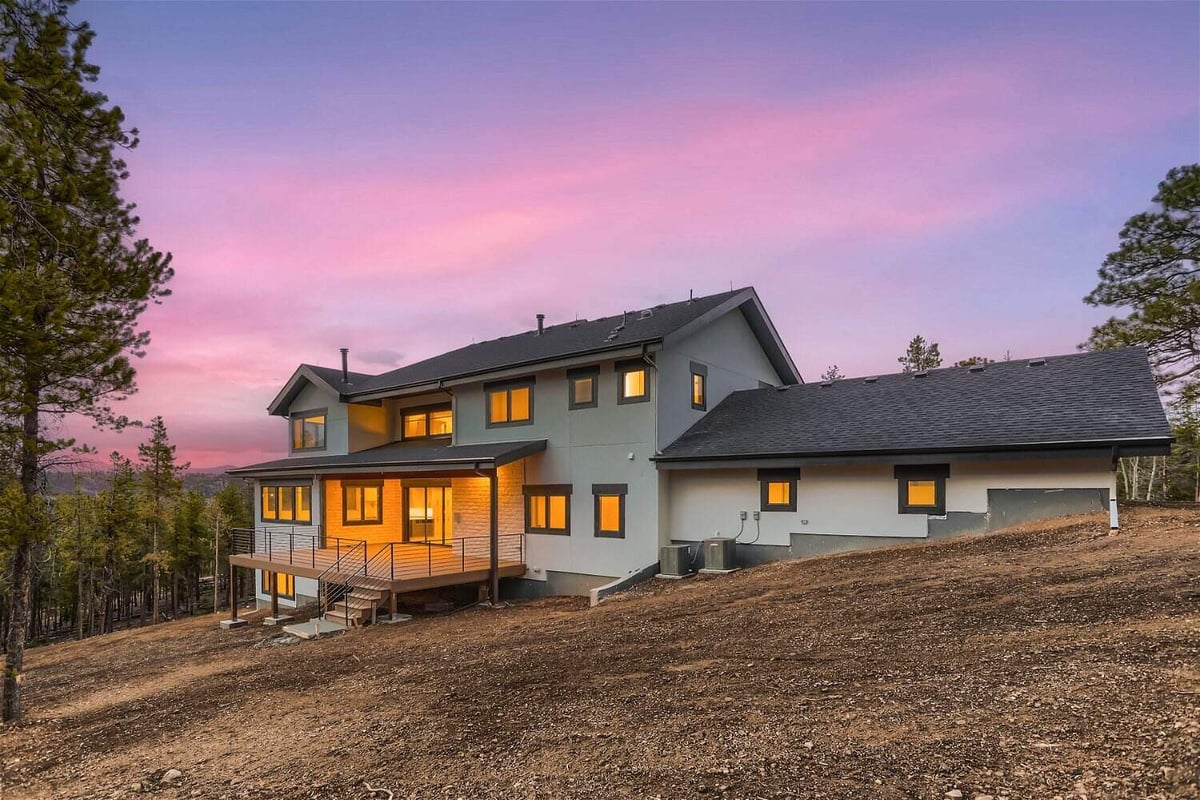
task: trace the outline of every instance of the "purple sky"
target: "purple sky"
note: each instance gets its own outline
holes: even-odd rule
[[[947,362],[973,354],[1021,356],[1070,352],[1106,314],[1081,303],[1125,218],[1144,207],[1168,167],[1200,159],[1200,3],[681,4],[204,4],[84,2],[72,14],[94,24],[102,87],[143,133],[125,193],[140,205],[143,234],[175,256],[174,296],[143,318],[154,339],[139,369],[140,392],[121,409],[132,416],[163,415],[182,457],[201,467],[251,462],[285,453],[285,427],[264,408],[300,361],[336,365],[340,346],[351,347],[352,368],[373,373],[481,339],[528,329],[539,311],[551,321],[604,314],[754,284],[807,379],[835,362],[849,375],[896,370],[896,358],[916,332],[939,342]],[[67,429],[101,449],[132,452],[141,435],[94,432],[73,424]]]

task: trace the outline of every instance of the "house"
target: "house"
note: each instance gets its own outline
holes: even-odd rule
[[[254,483],[255,528],[237,532],[231,568],[255,569],[259,602],[285,607],[312,600],[348,621],[375,613],[402,592],[457,585],[486,585],[492,597],[599,592],[656,572],[661,545],[735,536],[741,563],[980,531],[1027,518],[1115,507],[1115,463],[1120,456],[1166,453],[1171,437],[1144,351],[1129,349],[805,384],[755,290],[743,289],[595,319],[546,325],[541,314],[531,331],[474,344],[375,376],[351,371],[343,349],[341,370],[302,364],[267,407],[286,424],[287,457],[230,471]]]

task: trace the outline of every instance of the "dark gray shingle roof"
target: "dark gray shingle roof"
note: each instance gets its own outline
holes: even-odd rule
[[[373,467],[401,468],[405,466],[436,466],[485,462],[501,465],[545,449],[546,441],[540,440],[454,445],[443,439],[423,442],[397,442],[349,454],[331,455],[296,456],[256,464],[229,470],[227,474],[248,476],[263,473]]]
[[[931,370],[923,378],[907,374],[882,375],[872,382],[859,378],[779,389],[756,389],[733,393],[661,453],[660,460],[775,456],[813,456],[945,451],[1164,439],[1171,435],[1144,349],[1133,348],[1047,357],[1042,366],[1031,366],[1037,359],[994,363],[977,372],[961,367]]]
[[[624,316],[624,327],[616,331],[623,319],[621,314],[593,320],[569,322],[547,326],[540,336],[534,329],[513,335],[473,344],[360,381],[356,379],[348,394],[364,394],[487,372],[514,366],[627,347],[660,340],[742,293],[754,294],[752,289],[738,290],[654,307],[645,319],[636,310]]]

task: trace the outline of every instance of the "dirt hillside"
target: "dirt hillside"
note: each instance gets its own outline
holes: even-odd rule
[[[591,610],[579,600],[549,600],[378,626],[314,643],[256,648],[272,631],[258,626],[222,633],[210,617],[30,651],[26,723],[0,733],[1,798],[161,797],[238,798],[386,798],[388,789],[396,798],[944,798],[1133,798],[1200,797],[1200,513],[1138,509],[1126,513],[1122,534],[1110,538],[1103,518],[1078,518],[968,539],[774,564],[721,577],[652,583]],[[161,781],[166,769],[182,773],[173,783]]]

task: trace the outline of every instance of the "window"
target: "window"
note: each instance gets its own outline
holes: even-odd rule
[[[569,403],[569,409],[595,408],[598,404],[598,370],[590,368],[581,370],[572,370],[567,373],[568,381]]]
[[[375,483],[343,483],[343,522],[348,525],[359,524],[375,524],[382,523],[382,495],[383,485],[380,481]]]
[[[264,570],[261,574],[261,590],[263,594],[272,595],[272,584],[271,577],[273,574],[275,579],[274,583],[279,597],[289,599],[294,599],[295,592],[294,587],[294,576],[289,574],[281,573],[274,573]]]
[[[401,436],[403,440],[417,439],[431,437],[444,437],[452,434],[453,422],[453,413],[449,407],[441,406],[436,407],[402,410],[401,415]]]
[[[526,485],[524,489],[525,501],[525,529],[527,533],[539,533],[569,535],[570,499],[572,486],[568,485]]]
[[[594,533],[595,537],[618,538],[625,538],[625,516],[627,484],[594,484],[592,488],[594,499],[594,516],[595,528]]]
[[[309,450],[321,450],[325,448],[325,436],[326,414],[325,409],[298,413],[291,416],[291,447],[292,451]]]
[[[261,521],[299,522],[311,523],[311,505],[312,489],[311,485],[290,485],[286,486],[261,486]]]
[[[533,378],[527,378],[519,381],[487,384],[484,387],[487,399],[487,427],[494,427],[531,424],[533,419]]]
[[[707,383],[707,366],[696,362],[691,362],[690,368],[691,376],[691,407],[694,409],[704,411],[706,410]]]
[[[898,514],[924,514],[938,516],[945,516],[945,481],[949,474],[949,464],[930,464],[926,465],[896,465],[894,473],[898,483]]]
[[[760,484],[760,510],[765,512],[770,511],[797,511],[797,483],[800,477],[799,469],[763,469],[758,471],[758,477]]]
[[[618,374],[618,403],[623,404],[649,401],[649,368],[644,360],[637,359],[632,361],[617,362],[616,367]]]

